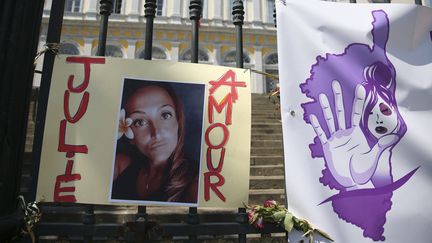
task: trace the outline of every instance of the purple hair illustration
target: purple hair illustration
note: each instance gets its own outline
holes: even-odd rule
[[[311,125],[317,135],[310,147],[312,158],[324,158],[325,164],[320,181],[323,185],[340,192],[325,200],[321,204],[331,202],[335,213],[342,219],[363,229],[363,235],[374,240],[384,240],[383,232],[386,219],[386,213],[391,209],[392,201],[392,192],[407,182],[417,169],[411,172],[397,181],[393,181],[391,156],[394,148],[407,131],[407,127],[399,111],[396,99],[396,70],[386,55],[386,46],[389,34],[389,21],[386,13],[382,10],[373,11],[372,33],[373,43],[372,47],[361,43],[354,43],[347,46],[342,54],[326,54],[325,57],[318,56],[317,61],[311,68],[311,75],[300,87],[302,92],[313,101],[302,104],[304,111],[304,120]]]

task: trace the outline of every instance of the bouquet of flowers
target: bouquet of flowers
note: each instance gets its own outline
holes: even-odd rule
[[[317,232],[325,238],[331,241],[334,241],[328,234],[321,230],[315,227],[310,223],[307,220],[298,218],[295,216],[284,207],[280,205],[274,200],[266,200],[263,205],[252,205],[254,206],[244,205],[248,210],[247,214],[248,216],[249,223],[260,229],[264,228],[264,223],[275,223],[279,225],[289,232],[294,228],[298,230],[304,232],[303,237],[309,237],[309,242],[312,243],[314,233]]]

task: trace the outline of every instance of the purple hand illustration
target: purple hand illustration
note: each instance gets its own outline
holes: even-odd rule
[[[336,120],[333,116],[333,113],[329,103],[328,97],[324,94],[319,94],[319,100],[325,120],[325,124],[320,124],[316,116],[311,113],[310,118],[311,123],[322,145],[326,164],[336,181],[348,189],[353,189],[360,185],[364,185],[370,181],[374,175],[380,161],[388,165],[390,154],[383,152],[398,140],[398,136],[388,131],[378,138],[377,144],[370,148],[365,135],[360,126],[363,115],[366,96],[366,91],[362,85],[357,85],[355,92],[353,107],[351,116],[352,126],[346,129],[345,112],[341,87],[338,81],[334,80],[332,83],[332,88],[334,96]],[[390,167],[385,165],[380,168],[384,170],[382,174],[391,180]],[[330,133],[328,138],[322,128],[326,125]],[[381,159],[382,153],[386,154],[387,159]],[[379,123],[384,123],[380,119]],[[384,182],[388,179],[384,177]]]

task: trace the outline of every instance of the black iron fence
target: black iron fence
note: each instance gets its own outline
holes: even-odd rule
[[[141,205],[137,208],[112,206],[53,203],[45,203],[40,206],[45,218],[35,227],[34,231],[39,238],[46,239],[55,236],[56,240],[63,239],[89,241],[99,240],[104,241],[109,240],[132,241],[177,239],[189,242],[196,242],[207,239],[214,238],[219,239],[223,236],[242,242],[246,242],[246,234],[260,234],[285,233],[285,229],[275,226],[269,226],[260,231],[248,224],[245,208],[239,208],[236,212],[227,210],[220,212],[198,214],[198,209],[192,207],[180,214],[173,212],[174,220],[162,219],[163,223],[156,223],[162,221],[148,214],[147,207]],[[47,52],[44,59],[41,83],[39,94],[36,122],[36,130],[33,151],[33,178],[37,178],[44,125],[44,121],[55,53]],[[202,15],[202,0],[190,0],[189,13],[192,25],[191,56],[191,63],[198,63],[199,27],[199,22]],[[59,43],[63,18],[64,0],[52,1],[51,11],[47,35],[46,43]],[[243,68],[243,45],[242,30],[244,15],[243,0],[234,0],[232,12],[237,38],[236,43],[236,66]],[[107,38],[108,20],[112,10],[113,4],[112,0],[100,0],[100,24],[98,48],[96,55],[104,57]],[[144,59],[151,60],[152,52],[153,26],[156,10],[156,0],[146,0],[144,5],[146,18]],[[36,190],[36,181],[33,181],[29,197],[34,199]],[[116,210],[122,212],[120,217],[109,213]],[[162,217],[158,212],[157,217]],[[165,208],[159,208],[162,212]]]
[[[237,210],[218,212],[204,211],[200,214],[197,208],[181,209],[181,213],[175,212],[169,213],[162,222],[151,213],[143,205],[137,208],[112,206],[54,203],[44,203],[40,205],[45,216],[42,221],[34,229],[36,239],[80,241],[88,242],[99,241],[156,241],[177,239],[189,242],[196,242],[211,239],[220,239],[224,237],[231,241],[246,242],[246,235],[253,234],[267,236],[273,233],[286,233],[283,228],[273,225],[268,225],[263,229],[258,229],[248,224],[246,211],[243,207]],[[33,181],[26,199],[32,201],[35,197],[36,187],[45,121],[47,101],[55,55],[55,52],[45,52],[40,90],[34,89],[31,98],[31,108],[36,116],[30,118],[35,121],[35,134],[32,157],[32,165]],[[46,43],[59,43],[63,19],[65,0],[52,0]],[[244,15],[243,0],[234,0],[232,12],[236,33],[236,66],[243,68],[243,47],[242,30]],[[192,27],[192,36],[191,47],[192,55],[191,62],[198,63],[199,24],[202,13],[202,0],[190,0],[189,10]],[[156,10],[156,0],[146,0],[144,5],[146,18],[144,59],[151,60],[152,52],[153,26]],[[104,56],[107,38],[108,20],[113,7],[113,0],[100,0],[100,28],[97,55]],[[415,4],[421,4],[421,0],[415,0]],[[121,214],[112,214],[113,210]],[[354,0],[350,0],[351,4],[357,2]],[[380,2],[391,2],[388,0]],[[161,211],[166,210],[159,207]]]

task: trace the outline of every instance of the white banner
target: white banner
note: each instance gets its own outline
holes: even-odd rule
[[[306,0],[287,0],[277,2],[277,20],[279,64],[288,207],[296,215],[309,220],[312,224],[328,233],[338,242],[432,242],[429,235],[432,228],[432,140],[432,12],[430,8],[404,4],[351,4]],[[299,235],[294,233],[290,235],[291,241]]]

